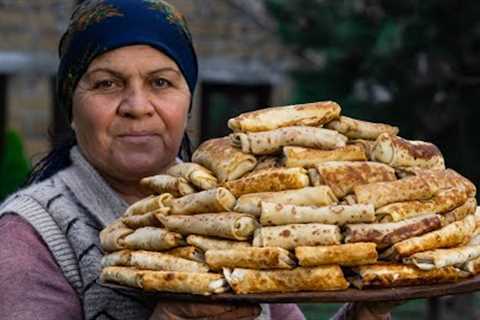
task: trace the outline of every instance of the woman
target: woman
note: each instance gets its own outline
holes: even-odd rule
[[[74,11],[69,28],[61,40],[57,98],[67,113],[74,133],[71,141],[54,149],[34,171],[27,187],[8,198],[0,208],[0,276],[0,313],[4,319],[178,319],[188,318],[217,319],[253,319],[257,318],[304,319],[296,305],[275,305],[261,308],[255,305],[238,306],[156,301],[102,286],[97,283],[102,255],[99,243],[99,231],[112,222],[132,203],[146,196],[140,190],[138,183],[141,178],[162,172],[175,161],[181,145],[185,155],[189,149],[184,134],[189,110],[197,78],[197,62],[190,35],[182,17],[171,5],[159,0],[91,0],[85,2]],[[341,312],[340,317],[365,315],[364,319],[373,315],[361,305],[348,305],[353,312]]]

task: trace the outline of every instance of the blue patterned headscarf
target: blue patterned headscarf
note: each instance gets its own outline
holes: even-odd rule
[[[197,60],[191,37],[184,18],[173,6],[162,0],[86,0],[76,8],[71,18],[70,25],[62,38],[59,47],[60,63],[57,76],[57,98],[59,103],[68,113],[71,120],[72,95],[80,79],[94,58],[108,51],[125,46],[143,44],[148,45],[161,51],[175,61],[185,78],[193,97],[198,74]]]

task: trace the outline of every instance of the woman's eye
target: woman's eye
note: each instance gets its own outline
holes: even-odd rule
[[[165,88],[169,86],[170,84],[171,83],[167,80],[162,78],[157,78],[159,79],[155,79],[152,81],[152,85],[156,88]]]
[[[115,84],[116,83],[112,80],[103,80],[96,82],[94,86],[95,89],[101,89],[106,90],[114,88]]]

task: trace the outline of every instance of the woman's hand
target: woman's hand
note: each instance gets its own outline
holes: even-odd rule
[[[255,319],[261,312],[261,308],[259,305],[251,304],[244,304],[240,305],[232,304],[195,303],[172,301],[162,301],[157,304],[152,315],[149,320],[158,320],[197,319],[220,320],[248,320]]]

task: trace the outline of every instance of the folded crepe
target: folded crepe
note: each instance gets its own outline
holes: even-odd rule
[[[351,139],[357,139],[376,140],[381,134],[386,133],[396,136],[399,132],[399,128],[385,124],[379,123],[374,123],[355,119],[344,116],[342,116],[337,120],[335,120],[325,125],[326,128],[338,131],[346,136]]]
[[[266,131],[284,127],[297,125],[304,126],[319,126],[338,118],[340,116],[341,108],[337,103],[330,101],[322,101],[313,103],[267,108],[242,114],[237,117],[233,118],[228,121],[228,127],[235,132],[253,132]]]
[[[105,268],[111,266],[129,266],[130,264],[131,252],[130,250],[119,250],[121,251],[116,251],[105,255],[102,257],[101,264],[102,268]]]
[[[210,170],[198,164],[189,162],[179,163],[169,168],[166,172],[168,174],[177,177],[182,177],[193,185],[202,190],[206,190],[211,189],[217,187],[218,183],[217,179]]]
[[[229,212],[225,213],[201,214],[189,216],[184,215],[160,216],[159,218],[163,225],[169,230],[177,232],[184,235],[194,234],[224,238],[236,240],[246,240],[252,236],[253,232],[257,229],[259,225],[255,218],[247,214],[235,213]]]
[[[205,262],[204,254],[203,251],[196,247],[192,246],[183,246],[185,247],[180,247],[168,250],[163,253],[176,257],[183,258],[189,260],[200,262]]]
[[[323,224],[313,223],[311,224],[295,224],[282,226],[268,227],[263,227],[256,230],[253,239],[253,246],[260,247],[280,247],[288,250],[293,249],[298,246],[309,246],[332,245],[341,244],[342,236],[339,226]]]
[[[423,270],[429,270],[442,268],[448,266],[462,265],[476,258],[480,257],[480,245],[470,245],[468,246],[464,246],[446,249],[437,249],[430,251],[416,253],[409,257],[403,259],[403,263],[408,264],[413,264]]]
[[[278,153],[285,146],[295,146],[325,149],[329,150],[346,146],[347,138],[335,131],[321,128],[298,126],[290,126],[269,131],[250,133],[234,133],[230,135],[232,143],[235,147],[240,148],[245,153],[249,153],[257,155],[266,155]]]
[[[274,192],[267,192],[246,194],[239,197],[233,211],[240,212],[249,213],[256,216],[260,216],[261,212],[261,202],[264,201],[274,203],[286,203],[294,205],[300,205],[323,206],[334,204],[338,201],[329,186],[317,186],[315,187],[307,187],[299,189]]]
[[[418,268],[416,266],[410,265],[387,263],[380,263],[382,264],[365,265],[352,268],[359,275],[349,281],[355,286],[360,289],[367,287],[376,287],[385,288],[405,286],[424,285],[455,282],[468,277],[468,273],[454,267],[448,267],[426,271]]]
[[[111,224],[101,231],[99,235],[102,249],[107,252],[111,252],[121,250],[126,248],[125,239],[126,237],[134,232],[134,230],[125,226],[125,225],[121,220],[117,220]]]
[[[205,263],[197,262],[181,258],[158,252],[146,251],[131,251],[130,266],[134,267],[138,269],[153,270],[172,271],[195,272],[199,272],[201,273],[209,271],[209,267]]]
[[[127,216],[142,215],[166,207],[169,202],[173,199],[172,195],[168,193],[164,193],[158,196],[152,195],[148,197],[136,202],[129,206],[123,216]]]
[[[209,250],[224,250],[240,248],[251,247],[251,243],[246,241],[237,241],[227,240],[215,238],[210,238],[197,235],[189,235],[186,239],[188,244],[199,248],[205,252]]]
[[[445,189],[453,188],[458,189],[464,189],[470,199],[476,196],[476,186],[469,180],[458,173],[452,169],[447,169],[445,170],[414,170],[414,174],[419,177],[424,179],[429,185],[431,189],[437,192],[440,190]]]
[[[232,192],[237,197],[248,193],[271,192],[293,189],[298,189],[306,187],[309,185],[309,179],[306,173],[306,170],[302,168],[277,168],[275,169],[268,169],[262,170],[254,174],[235,180],[226,182],[224,186]]]
[[[424,214],[431,213],[436,213],[440,214],[448,212],[464,204],[468,199],[466,192],[462,189],[449,188],[451,189],[444,189],[435,194],[433,198],[426,200],[422,200],[406,201],[397,203],[393,203],[377,209],[376,214],[379,221],[386,222],[398,221]]]
[[[192,157],[193,162],[197,163],[214,172],[220,183],[240,178],[249,171],[253,170],[257,162],[254,156],[242,152],[231,145],[231,141],[229,137],[206,140],[197,148]]]
[[[224,275],[229,284],[236,294],[263,293],[270,293],[277,292],[281,293],[307,291],[323,291],[342,290],[347,289],[349,285],[344,276],[341,268],[337,265],[327,265],[312,268],[300,267],[290,270],[255,270],[238,268],[232,269],[224,268]]]
[[[295,248],[295,254],[298,259],[300,266],[307,267],[332,264],[338,264],[344,266],[353,266],[376,263],[378,256],[375,243],[354,243],[352,244],[346,244],[326,246],[301,246]]]
[[[391,203],[418,200],[425,200],[433,197],[437,190],[433,190],[425,180],[418,176],[411,176],[399,180],[386,182],[379,182],[361,185],[356,185],[353,190],[357,199],[358,203],[369,204],[373,204],[375,208],[379,208]]]
[[[295,262],[292,259],[289,252],[286,249],[269,247],[264,248],[252,247],[247,247],[243,248],[239,248],[222,250],[208,250],[205,254],[206,262],[212,270],[222,270],[222,268],[238,268],[261,269],[291,269],[295,266]]]
[[[290,146],[283,147],[283,162],[286,167],[298,167],[311,168],[320,163],[331,161],[367,161],[365,150],[361,145],[347,145],[347,146],[338,148],[331,150],[324,150],[309,148]]]
[[[170,214],[179,215],[186,215],[202,213],[209,213],[231,211],[231,210],[235,204],[236,200],[230,191],[222,187],[219,188],[211,189],[188,195],[170,201],[169,206],[171,207]]]
[[[282,166],[280,162],[280,159],[276,156],[261,156],[257,158],[257,164],[254,169],[250,173],[246,174],[248,175],[252,174],[261,170],[268,169],[278,168]]]
[[[427,214],[397,222],[389,223],[354,224],[347,225],[345,229],[345,243],[368,242],[375,242],[379,248],[384,248],[406,239],[421,235],[434,230],[440,229],[442,226],[442,221],[440,216],[435,214]]]
[[[181,177],[175,177],[170,175],[162,174],[158,175],[144,178],[140,180],[140,185],[147,190],[151,192],[156,194],[160,194],[169,193],[175,197],[183,196],[185,195],[194,193],[195,189],[188,183],[188,181]]]
[[[350,140],[346,143],[349,145],[358,145],[362,147],[365,151],[367,158],[371,161],[373,160],[372,155],[373,149],[375,145],[375,141],[362,139],[352,139],[354,140]]]
[[[445,169],[444,159],[439,149],[434,145],[430,143],[422,141],[410,141],[397,136],[385,133],[378,137],[372,152],[372,157],[374,161],[378,161],[389,165],[396,168],[399,167],[415,167],[427,169]]]
[[[394,170],[386,165],[378,163],[372,162],[337,161],[332,161],[319,164],[316,167],[323,183],[331,187],[332,190],[338,198],[342,198],[353,191],[353,187],[360,185],[383,181],[394,181],[396,178]]]
[[[137,270],[133,268],[123,267],[108,267],[102,270],[101,279],[104,282],[112,282],[133,287],[141,288],[147,291],[160,291],[206,295],[225,292],[228,288],[227,283],[222,275],[211,273],[197,273],[166,271],[159,271]]]
[[[317,223],[343,225],[348,223],[375,222],[375,211],[373,205],[356,204],[358,205],[334,205],[322,207],[304,206],[267,202],[262,202],[261,205],[262,210],[260,219],[261,225],[284,225],[288,224]]]
[[[133,250],[142,250],[159,251],[166,250],[183,245],[185,243],[181,235],[177,233],[169,231],[165,229],[153,227],[145,227],[143,228],[137,229],[132,233],[125,237],[123,241],[126,248]]]
[[[169,207],[165,207],[154,211],[149,212],[139,215],[131,215],[122,217],[121,220],[126,226],[130,228],[135,229],[141,228],[149,226],[157,227],[161,227],[161,223],[156,217],[157,214],[161,214],[166,215],[169,213],[170,209]]]
[[[470,273],[470,274],[475,275],[480,273],[480,258],[477,258],[467,262],[459,267],[463,270]]]
[[[324,184],[316,168],[309,168],[307,171],[308,176],[310,181],[310,185],[313,186],[319,186],[324,185]],[[333,195],[333,192],[332,193]]]
[[[381,254],[381,257],[391,260],[398,260],[402,258],[410,256],[418,252],[422,252],[442,248],[449,248],[465,244],[469,241],[475,229],[475,223],[473,215],[469,215],[464,220],[452,223],[438,230],[436,230],[420,236],[410,238],[397,243]]]

